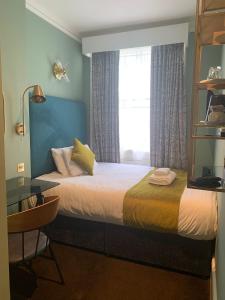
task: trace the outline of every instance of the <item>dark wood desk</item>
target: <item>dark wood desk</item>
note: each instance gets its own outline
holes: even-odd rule
[[[37,205],[39,205],[43,203],[44,198],[42,193],[47,190],[55,187],[59,185],[59,183],[55,182],[41,180],[37,179],[33,179],[26,177],[17,177],[10,179],[6,180],[7,200],[7,207],[8,209],[13,206],[17,205],[18,206],[18,210],[21,211],[22,209],[22,201],[29,198],[33,196],[37,196]]]

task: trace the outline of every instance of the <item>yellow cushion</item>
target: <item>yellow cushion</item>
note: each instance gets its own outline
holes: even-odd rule
[[[78,140],[79,139],[75,139],[74,143],[74,147],[72,153],[71,159],[77,163],[85,172],[86,170],[88,174],[93,175],[93,171],[95,156],[95,154]]]

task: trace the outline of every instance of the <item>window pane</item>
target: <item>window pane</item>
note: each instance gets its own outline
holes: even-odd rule
[[[120,137],[121,157],[121,161],[127,163],[132,163],[149,164],[150,158],[149,150],[150,152],[150,81],[151,47],[145,47],[143,48],[121,50],[120,55],[120,85],[119,89],[120,101]]]

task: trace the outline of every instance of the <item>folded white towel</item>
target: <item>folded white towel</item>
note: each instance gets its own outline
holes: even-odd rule
[[[168,168],[159,168],[155,170],[154,173],[155,175],[160,176],[168,175],[170,171],[170,169]]]
[[[150,176],[149,177],[149,183],[157,185],[169,185],[174,181],[176,177],[176,173],[172,171],[171,172],[170,170],[168,175],[160,176],[155,175],[154,173]]]

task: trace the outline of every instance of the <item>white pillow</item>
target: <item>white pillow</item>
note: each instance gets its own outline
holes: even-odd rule
[[[64,148],[62,152],[66,167],[67,167],[68,172],[70,175],[71,176],[76,177],[74,176],[79,176],[85,173],[81,167],[80,169],[80,167],[77,163],[72,160],[71,159],[72,152],[73,148],[73,146],[66,148]]]
[[[54,161],[57,169],[59,173],[60,173],[64,176],[68,176],[69,174],[68,170],[65,163],[63,156],[63,148],[52,148],[51,150]]]
[[[71,158],[73,146],[68,146],[70,147],[58,148],[52,148],[51,150],[54,161],[58,171],[60,173],[64,176],[73,176],[73,177],[82,175],[87,173],[81,169],[79,165],[75,162],[71,160]],[[95,159],[94,162],[94,168],[97,164],[96,160]],[[89,150],[90,148],[86,143],[85,145]]]

